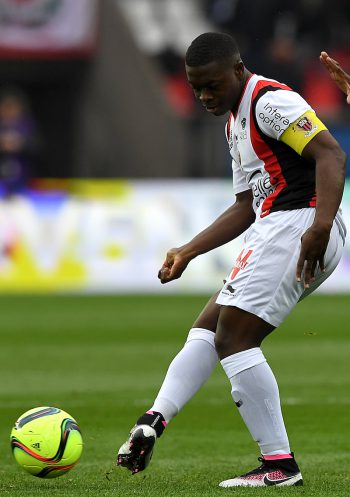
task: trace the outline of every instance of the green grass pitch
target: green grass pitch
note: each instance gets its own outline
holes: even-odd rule
[[[190,325],[207,299],[202,296],[135,296],[39,297],[0,297],[1,336],[0,359],[0,489],[1,496],[22,497],[75,497],[96,496],[100,497],[163,496],[203,497],[224,495],[247,496],[274,494],[283,496],[332,497],[348,496],[350,485],[350,362],[349,296],[312,296],[297,307],[282,327],[266,340],[263,349],[279,381],[285,419],[293,449],[304,475],[305,487],[270,489],[219,489],[216,484],[221,480],[253,468],[259,455],[231,399],[229,382],[219,366],[207,384],[173,421],[157,444],[154,457],[148,470],[135,476],[119,468],[113,469],[117,451],[137,417],[148,408],[157,392],[171,358],[181,348]],[[41,405],[54,405],[66,410],[77,419],[82,429],[85,445],[82,461],[68,474],[54,480],[41,480],[27,474],[17,466],[10,451],[9,436],[14,420],[27,409]]]

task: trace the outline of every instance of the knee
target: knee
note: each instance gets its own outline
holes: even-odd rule
[[[220,326],[218,328],[214,338],[215,348],[220,359],[220,360],[230,355],[237,353],[254,346],[245,334],[241,334],[239,329],[235,329],[233,328],[227,329]]]
[[[216,351],[220,359],[221,359],[227,356],[227,351],[232,349],[233,342],[232,337],[233,339],[232,335],[231,337],[221,329],[220,330],[218,329],[215,335],[214,342]]]
[[[219,327],[215,335],[214,341],[216,350],[220,360],[226,357],[243,351],[255,347],[260,346],[260,342],[251,338],[248,333],[241,333],[240,329],[227,329]]]
[[[238,351],[238,349],[240,346],[240,327],[239,323],[235,319],[230,319],[230,315],[231,308],[228,312],[226,309],[222,309],[218,321],[217,328],[214,341],[216,350],[220,359],[222,359]]]
[[[269,324],[267,329],[265,330],[262,320],[250,314],[235,308],[224,308],[220,314],[217,329],[215,336],[215,345],[219,358],[222,359],[230,355],[241,352],[250,348],[259,347],[264,336],[269,333],[271,327]]]

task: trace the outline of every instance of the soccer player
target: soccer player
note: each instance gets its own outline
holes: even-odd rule
[[[331,77],[336,83],[341,90],[347,95],[347,103],[350,104],[350,75],[344,71],[339,63],[329,56],[327,52],[323,51],[320,56],[320,60],[328,71]]]
[[[159,274],[160,282],[166,283],[180,277],[192,259],[230,241],[245,232],[244,244],[221,290],[212,297],[193,325],[183,348],[171,363],[158,395],[149,410],[138,419],[127,440],[119,450],[117,464],[126,467],[134,473],[141,471],[148,465],[156,439],[161,436],[167,424],[205,383],[219,360],[232,385],[232,397],[253,439],[258,443],[261,454],[259,467],[240,476],[233,477],[220,483],[221,487],[291,486],[303,484],[302,476],[290,446],[282,415],[277,383],[260,347],[263,339],[279,326],[298,301],[314,291],[333,271],[341,258],[345,237],[345,229],[339,208],[343,190],[345,170],[345,154],[305,100],[286,85],[252,73],[244,66],[234,39],[227,34],[205,33],[196,38],[187,50],[185,61],[188,81],[206,111],[218,117],[229,112],[226,134],[232,160],[235,202],[208,227],[183,246],[169,250]]]

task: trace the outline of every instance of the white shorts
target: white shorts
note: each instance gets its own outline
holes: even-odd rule
[[[296,268],[301,246],[301,237],[314,220],[315,210],[306,208],[289,211],[279,211],[258,219],[248,230],[245,236],[243,247],[216,301],[219,305],[234,306],[256,315],[276,327],[280,325],[299,300],[311,293],[334,271],[341,257],[344,244],[345,228],[342,222],[341,215],[338,213],[330,234],[330,239],[325,256],[326,271],[322,273],[318,267],[315,273],[315,281],[311,282],[309,288],[305,290],[302,282],[296,282]]]

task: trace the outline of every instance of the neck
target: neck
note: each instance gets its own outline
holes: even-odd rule
[[[241,90],[239,96],[232,109],[231,110],[234,115],[237,112],[240,101],[248,80],[251,76],[252,74],[250,71],[245,68],[242,76],[241,85]]]
[[[251,76],[252,74],[249,70],[245,68],[244,70],[242,84],[242,93],[248,80]]]

